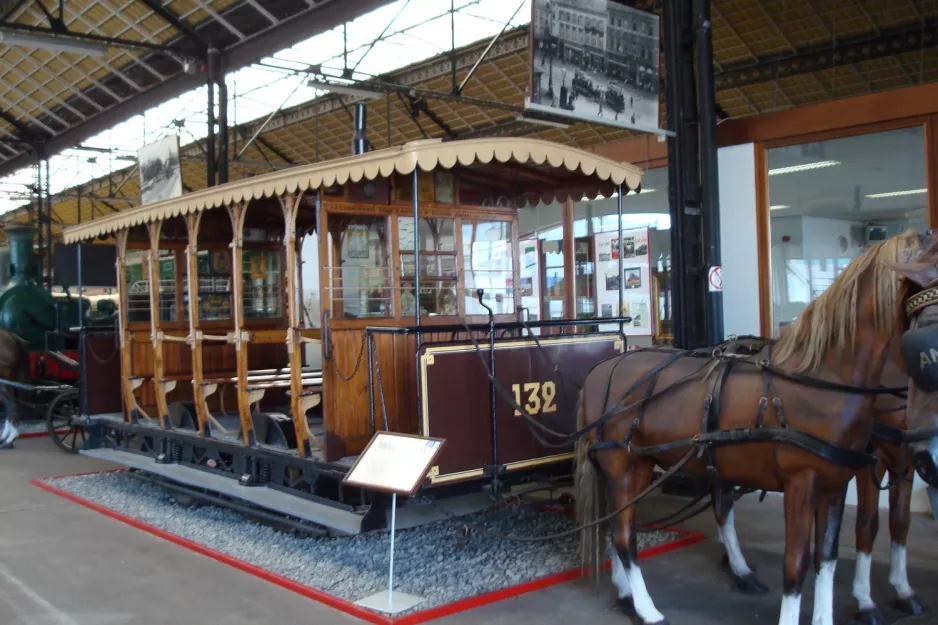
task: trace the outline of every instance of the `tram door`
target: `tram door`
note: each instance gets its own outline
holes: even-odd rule
[[[539,265],[541,269],[540,276],[542,297],[541,302],[541,318],[545,321],[553,321],[565,319],[564,293],[566,280],[562,240],[541,240],[540,245],[540,252]],[[551,328],[543,328],[543,334],[550,334],[559,333],[559,329]]]

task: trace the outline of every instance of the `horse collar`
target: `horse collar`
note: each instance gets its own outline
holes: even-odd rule
[[[924,290],[916,294],[908,299],[905,306],[907,316],[910,318],[925,308],[933,304],[938,303],[938,285]]]

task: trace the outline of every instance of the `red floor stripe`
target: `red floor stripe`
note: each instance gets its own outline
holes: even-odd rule
[[[581,578],[583,572],[578,568],[430,608],[397,618],[388,617],[311,587],[299,583],[269,571],[115,511],[48,484],[45,480],[57,477],[32,479],[30,484],[136,528],[215,560],[301,595],[376,625],[415,625],[542,589]],[[638,559],[646,559],[699,543],[706,537],[701,533],[679,528],[661,528],[666,531],[683,535],[682,538],[642,550],[638,554]],[[122,469],[57,476],[58,478],[121,471]],[[607,560],[603,568],[608,571],[611,563]]]

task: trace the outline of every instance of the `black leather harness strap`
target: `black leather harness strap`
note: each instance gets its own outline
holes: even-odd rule
[[[655,446],[642,447],[632,446],[630,451],[643,455],[659,453],[685,447],[705,445],[723,446],[725,445],[770,442],[791,444],[830,462],[853,469],[861,469],[876,461],[876,457],[869,453],[852,450],[835,444],[806,432],[777,426],[766,426],[760,429],[750,428],[736,428],[701,434],[689,439],[685,439]]]
[[[720,416],[722,409],[722,394],[727,379],[736,360],[730,357],[729,359],[719,361],[716,365],[717,369],[711,373],[711,383],[710,390],[705,402],[701,433],[703,436],[720,430]],[[713,480],[719,476],[716,465],[716,454],[713,445],[706,445],[704,449],[708,472]]]

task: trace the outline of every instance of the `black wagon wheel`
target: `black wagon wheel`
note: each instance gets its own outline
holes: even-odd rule
[[[81,421],[79,397],[79,389],[71,389],[58,394],[49,405],[46,416],[47,431],[50,437],[58,447],[69,453],[76,453],[84,444],[87,438],[85,427]]]

